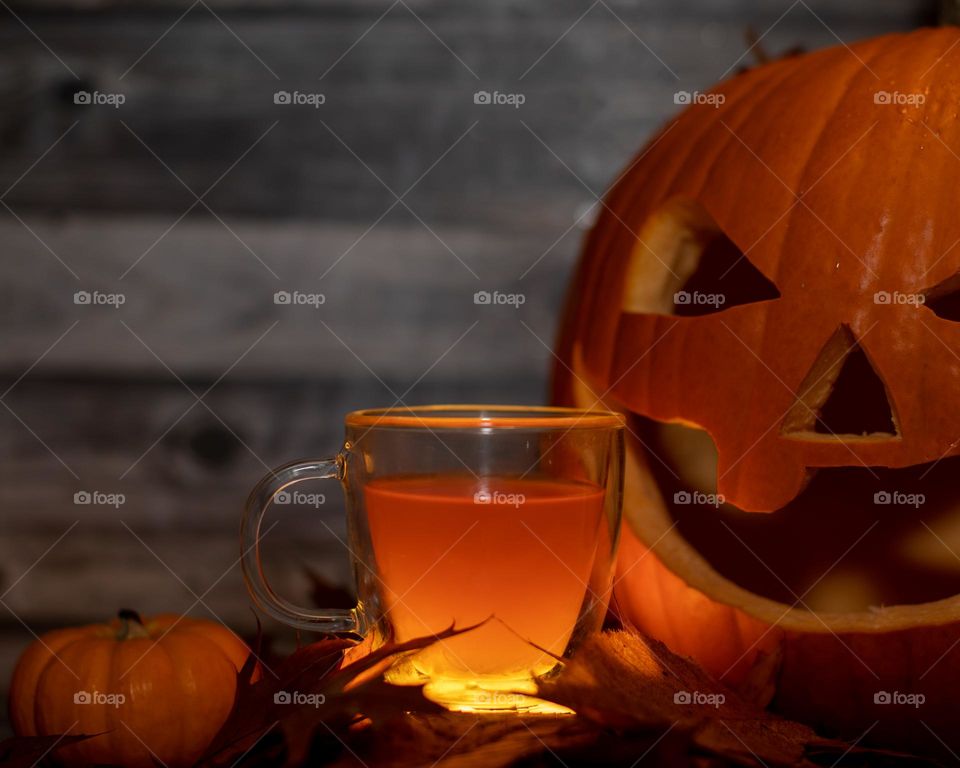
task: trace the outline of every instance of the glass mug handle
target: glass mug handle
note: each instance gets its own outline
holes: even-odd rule
[[[294,462],[283,466],[263,477],[248,497],[241,523],[241,565],[249,593],[258,607],[273,618],[299,629],[334,634],[351,634],[359,636],[363,634],[363,624],[358,608],[342,609],[311,610],[297,606],[276,594],[266,580],[260,555],[261,528],[266,510],[277,494],[289,486],[308,480],[323,479],[342,480],[344,463],[342,453],[332,458]]]

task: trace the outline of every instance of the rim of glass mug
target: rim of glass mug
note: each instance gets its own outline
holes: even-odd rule
[[[430,429],[513,428],[518,429],[595,428],[625,428],[624,416],[611,411],[595,409],[588,410],[564,407],[475,404],[459,404],[455,405],[435,405],[364,409],[351,412],[346,415],[345,422],[347,427]]]

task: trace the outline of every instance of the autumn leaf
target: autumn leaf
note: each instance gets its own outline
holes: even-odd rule
[[[813,757],[833,763],[846,756],[850,760],[869,759],[872,764],[881,759],[892,764],[918,764],[917,758],[884,751],[858,749],[842,741],[821,738],[807,726],[783,719],[756,706],[716,681],[690,660],[677,656],[659,642],[624,630],[592,635],[555,676],[540,681],[538,695],[577,711],[579,718],[624,735],[657,733],[682,737],[689,759],[704,758],[711,764],[729,764],[751,766],[814,766]],[[600,763],[602,754],[594,753]]]
[[[298,680],[305,677],[313,677],[317,682],[340,664],[344,650],[354,644],[347,639],[325,639],[299,649],[272,667],[258,663],[259,653],[252,653],[237,677],[237,688],[233,707],[227,719],[201,759],[199,765],[215,765],[238,758],[251,750],[275,728],[278,722],[276,694],[287,691],[297,691]]]
[[[556,673],[539,682],[539,696],[575,710],[578,715],[482,714],[448,713],[425,699],[419,687],[388,685],[382,672],[402,656],[473,627],[376,648],[333,637],[307,645],[268,667],[253,653],[239,674],[235,707],[199,764],[205,768],[305,766],[403,768],[426,765],[441,768],[530,768],[563,765],[568,768],[631,765],[718,768],[722,766],[919,765],[919,759],[894,753],[856,748],[842,741],[821,738],[808,727],[767,713],[717,682],[689,660],[676,656],[660,643],[621,630],[591,636]],[[58,745],[83,738],[49,736],[0,742],[0,767],[31,768]],[[300,698],[284,700],[276,695],[296,692]]]
[[[299,765],[305,760],[315,738],[331,738],[343,748],[352,730],[361,729],[370,721],[391,717],[412,709],[426,713],[443,711],[422,696],[420,687],[390,685],[383,680],[383,671],[398,657],[475,628],[451,629],[403,643],[390,643],[364,655],[352,654],[345,660],[345,652],[358,646],[350,639],[330,638],[302,647],[270,668],[264,667],[257,678],[258,665],[253,654],[238,675],[237,692],[233,709],[199,764],[213,766],[233,763],[259,748],[274,749],[273,738],[282,736],[286,765]]]
[[[428,714],[418,713],[396,713],[392,718],[376,721],[350,741],[351,753],[343,754],[332,764],[332,768],[360,768],[364,765],[380,768],[407,768],[411,766],[441,766],[445,768],[505,768],[516,765],[532,765],[535,759],[579,747],[587,748],[597,739],[597,728],[570,717],[449,713]]]

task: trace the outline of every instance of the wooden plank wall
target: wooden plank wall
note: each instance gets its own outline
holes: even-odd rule
[[[773,54],[799,44],[809,49],[934,21],[935,3],[912,1],[649,0],[645,3],[559,0],[492,0],[470,4],[427,0],[128,2],[105,0],[25,0],[0,11],[0,333],[0,594],[0,690],[33,631],[101,618],[118,606],[211,614],[247,632],[254,624],[236,563],[238,508],[266,465],[336,448],[344,411],[363,406],[440,401],[542,401],[558,310],[592,203],[650,132],[675,110],[673,92],[702,88],[746,62],[744,32],[751,25]],[[305,600],[304,564],[344,580],[347,556],[316,520],[336,521],[342,513],[333,488],[328,505],[284,518],[271,536],[269,566],[281,592]],[[474,291],[522,292],[522,308],[477,306]],[[121,507],[74,505],[75,492],[124,493]],[[473,94],[481,90],[523,94],[522,106],[475,104]],[[319,307],[274,304],[277,290],[324,295]],[[74,104],[77,91],[124,95],[122,106]],[[77,291],[123,294],[120,306],[75,304]],[[323,94],[323,105],[275,104],[277,91]]]

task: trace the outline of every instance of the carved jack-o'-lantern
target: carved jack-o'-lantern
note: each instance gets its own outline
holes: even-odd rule
[[[831,732],[857,739],[875,720],[883,723],[867,739],[913,750],[958,740],[955,699],[960,677],[960,485],[952,481],[960,466],[960,198],[960,30],[946,28],[885,37],[775,62],[721,83],[714,98],[689,107],[645,148],[613,186],[586,244],[567,308],[555,377],[555,400],[585,407],[599,401],[631,415],[624,530],[615,592],[621,617],[774,708]]]

